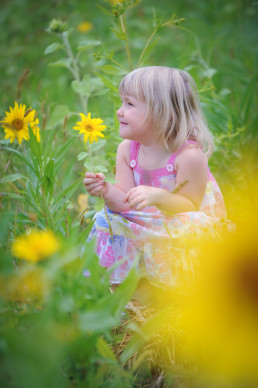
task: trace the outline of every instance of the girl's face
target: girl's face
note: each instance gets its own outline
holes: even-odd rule
[[[137,141],[145,145],[149,145],[153,140],[153,133],[150,123],[146,124],[147,108],[147,104],[144,102],[139,100],[132,96],[128,95],[122,95],[122,103],[121,107],[117,110],[117,116],[120,123],[119,131],[120,135],[123,139],[127,139]]]

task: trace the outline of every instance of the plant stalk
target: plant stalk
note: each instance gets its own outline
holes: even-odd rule
[[[105,214],[108,224],[109,228],[109,232],[112,240],[113,242],[113,233],[112,229],[107,212],[105,202],[103,197],[101,191],[99,191],[99,195],[102,200],[104,204],[104,208]],[[91,148],[88,139],[86,144],[87,146],[87,152],[88,150],[90,160],[94,174],[96,174],[96,172],[93,160]]]
[[[128,36],[127,32],[126,23],[124,15],[121,15],[119,18],[120,24],[122,31],[125,35],[126,36],[125,43],[126,50],[127,56],[129,62],[130,70],[132,71],[134,69],[131,56],[130,50],[128,42]]]
[[[147,49],[157,32],[157,30],[155,29],[150,36],[143,49],[138,62],[137,65],[137,69],[140,65],[142,60]]]

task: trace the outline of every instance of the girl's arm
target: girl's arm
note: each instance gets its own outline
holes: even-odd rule
[[[129,204],[125,200],[125,195],[127,191],[134,187],[134,179],[132,170],[129,165],[130,161],[130,140],[124,140],[118,147],[117,151],[116,164],[116,179],[117,183],[114,185],[108,182],[105,182],[105,178],[104,174],[100,173],[95,174],[90,172],[86,172],[84,181],[83,181],[86,188],[90,195],[99,196],[100,191],[108,208],[116,212],[119,212],[129,210]]]
[[[125,198],[126,201],[128,201],[130,208],[134,208],[139,211],[147,206],[155,206],[165,213],[178,213],[198,210],[201,204],[205,192],[207,180],[207,158],[200,148],[190,148],[188,147],[181,152],[178,156],[175,165],[177,170],[176,183],[176,187],[182,186],[180,190],[176,193],[171,193],[164,189],[146,186],[138,186],[129,190]]]

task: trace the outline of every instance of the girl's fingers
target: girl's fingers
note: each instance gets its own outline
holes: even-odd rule
[[[83,181],[84,185],[85,185],[94,184],[92,183],[100,184],[104,183],[103,179],[101,179],[98,177],[85,177]]]
[[[87,190],[89,194],[93,195],[93,193],[99,193],[100,189],[101,191],[104,185],[104,181],[102,184],[102,182],[99,182],[95,183],[85,184],[86,190]]]
[[[125,198],[125,202],[128,201],[128,203],[131,196],[135,191],[136,188],[133,188],[131,189],[126,193]]]
[[[133,198],[129,198],[131,199],[128,201],[130,208],[133,208],[138,209],[141,204],[143,203],[144,199],[139,196],[137,196]]]
[[[97,173],[96,176],[98,178],[101,180],[104,180],[105,179],[105,175],[102,173]]]
[[[85,178],[96,178],[96,174],[95,174],[91,172],[87,171],[85,174]]]

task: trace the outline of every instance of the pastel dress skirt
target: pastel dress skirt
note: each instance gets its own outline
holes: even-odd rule
[[[193,247],[189,247],[186,242],[188,237],[192,239],[204,235],[208,232],[215,233],[217,224],[226,218],[226,213],[223,198],[218,184],[208,169],[207,176],[206,192],[199,210],[170,215],[162,213],[154,206],[145,208],[141,211],[126,211],[119,213],[114,212],[107,208],[107,211],[113,234],[113,240],[109,232],[109,227],[104,210],[95,214],[95,221],[89,239],[96,238],[96,252],[99,258],[101,266],[109,268],[118,262],[111,274],[110,283],[119,284],[125,279],[137,259],[140,275],[146,277],[151,282],[157,285],[172,286],[176,284],[178,273],[183,268],[189,266],[189,254]],[[130,153],[130,165],[133,171],[136,186],[143,185],[162,188],[171,192],[175,189],[176,173],[174,165],[176,157],[180,151],[172,154],[166,166],[155,170],[143,170],[138,164],[139,143],[132,141]]]

